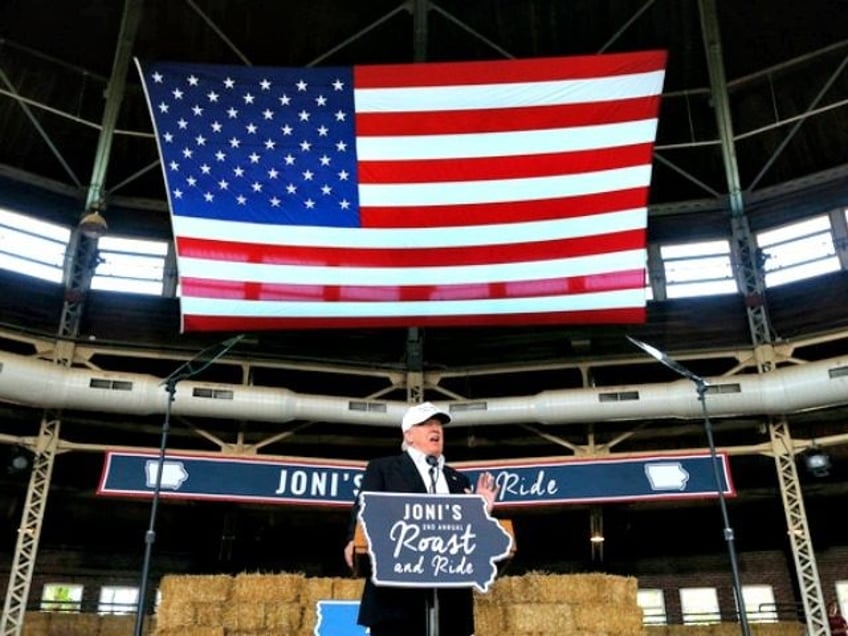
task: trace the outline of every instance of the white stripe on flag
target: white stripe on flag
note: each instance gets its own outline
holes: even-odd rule
[[[184,315],[247,317],[283,317],[288,318],[317,317],[370,317],[506,315],[518,313],[541,313],[575,311],[592,311],[644,306],[644,289],[639,289],[557,296],[474,300],[363,302],[319,302],[241,301],[230,299],[217,299],[190,297],[181,297],[181,307]]]
[[[568,127],[564,128],[486,133],[469,133],[434,135],[378,136],[359,136],[356,141],[357,159],[361,161],[384,161],[473,158],[529,155],[590,150],[647,143],[653,143],[656,133],[657,119],[642,120],[598,125]],[[544,157],[540,156],[538,161],[543,161]]]
[[[617,271],[645,268],[647,251],[640,249],[580,257],[488,265],[413,267],[356,267],[296,266],[212,260],[185,257],[180,260],[180,274],[185,277],[209,278],[218,280],[253,283],[346,286],[387,286],[479,284],[587,276]]]
[[[563,80],[443,86],[374,88],[354,88],[355,107],[357,112],[413,112],[449,110],[465,110],[570,104],[610,101],[656,95],[660,92],[664,74],[663,70],[597,78],[583,78],[571,80]]]
[[[316,247],[383,248],[429,248],[492,245],[507,245],[537,241],[575,238],[645,228],[647,214],[646,207],[581,217],[522,223],[423,228],[350,228],[263,224],[180,216],[173,216],[174,233],[179,237],[258,244]]]
[[[650,183],[651,165],[642,165],[587,173],[513,179],[429,183],[389,184],[359,184],[360,207],[398,207],[436,205],[457,205],[542,200],[586,195],[640,187],[646,188]]]

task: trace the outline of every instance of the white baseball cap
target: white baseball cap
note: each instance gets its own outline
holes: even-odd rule
[[[452,417],[445,411],[429,402],[425,402],[410,407],[405,414],[402,420],[401,427],[404,433],[414,426],[421,424],[432,418],[438,419],[444,424],[450,423]]]

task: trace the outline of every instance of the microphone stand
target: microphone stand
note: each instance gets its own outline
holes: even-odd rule
[[[435,587],[426,591],[425,600],[426,622],[426,636],[439,636],[439,614],[438,591]],[[426,455],[426,461],[430,468],[430,476],[431,480],[430,489],[432,494],[436,494],[438,459],[432,455]]]
[[[725,496],[719,469],[717,453],[713,435],[713,430],[706,404],[707,381],[668,356],[658,349],[627,335],[628,340],[667,367],[676,373],[690,380],[695,384],[698,398],[701,404],[705,430],[710,454],[723,523],[723,533],[726,543],[731,566],[734,594],[736,599],[741,632],[744,636],[751,636],[744,603],[735,546],[734,531],[730,525]]]
[[[168,398],[166,403],[165,414],[161,430],[160,446],[157,464],[148,529],[145,535],[145,550],[137,603],[134,636],[143,636],[145,610],[152,550],[156,536],[155,527],[161,490],[162,476],[170,424],[170,418],[178,382],[195,376],[207,368],[218,359],[225,354],[243,338],[244,333],[225,341],[208,347],[176,369],[159,384],[165,386]]]

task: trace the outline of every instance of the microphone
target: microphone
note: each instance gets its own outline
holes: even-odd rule
[[[432,455],[426,455],[426,462],[430,467],[429,471],[430,479],[430,493],[435,495],[436,491],[437,475],[436,470],[439,462],[437,457]]]

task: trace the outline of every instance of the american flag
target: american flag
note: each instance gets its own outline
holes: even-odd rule
[[[283,328],[643,322],[645,315],[646,226],[652,155],[666,56],[661,50],[623,54],[482,62],[314,68],[277,68],[138,62],[154,126],[166,183],[176,248],[183,330],[241,331]]]

